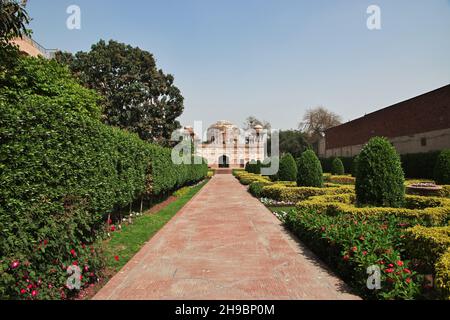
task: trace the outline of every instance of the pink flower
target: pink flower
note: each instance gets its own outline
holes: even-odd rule
[[[406,273],[411,274],[411,271],[408,269],[406,268],[402,270],[404,271],[402,272]]]
[[[400,267],[404,265],[403,261],[400,261],[400,260],[396,262],[397,266],[401,266]]]
[[[394,269],[393,268],[389,268],[385,270],[386,273],[390,273],[394,272]]]
[[[355,252],[359,249],[355,246],[354,247],[353,246],[351,250],[354,252]]]
[[[365,257],[367,255],[367,251],[363,251],[362,253]]]
[[[28,291],[25,289],[21,289],[20,292],[22,294],[24,294]]]
[[[38,293],[37,290],[33,290],[31,293],[33,297],[37,296]]]
[[[15,268],[19,267],[20,263],[18,260],[16,260],[12,262],[10,267],[12,268],[10,269],[17,269]]]

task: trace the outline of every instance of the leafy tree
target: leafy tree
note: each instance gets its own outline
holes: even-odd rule
[[[296,162],[293,156],[289,153],[282,155],[279,165],[279,170],[277,176],[277,180],[284,181],[296,181],[297,179],[297,173],[298,171]]]
[[[29,34],[30,31],[25,27],[30,21],[27,11],[25,9],[26,1],[4,0],[0,0],[0,42],[3,46],[10,40],[16,37],[20,37],[25,34]]]
[[[331,173],[334,175],[343,175],[345,172],[343,163],[341,159],[339,158],[334,158],[332,162],[332,164]]]
[[[174,84],[174,78],[171,74],[166,75],[162,70],[157,69],[155,60],[152,54],[146,51],[113,41],[106,42],[102,40],[93,46],[90,52],[79,52],[72,56],[66,52],[56,55],[60,62],[67,63],[72,71],[84,85],[97,91],[105,98],[103,115],[105,124],[119,127],[138,134],[144,140],[157,142],[161,144],[166,144],[174,130],[178,129],[180,125],[176,119],[183,113],[183,98],[179,90]]]
[[[307,110],[303,118],[303,121],[299,124],[299,128],[305,132],[309,137],[311,142],[322,136],[326,130],[337,125],[341,124],[342,120],[340,116],[330,111],[323,107],[320,106],[315,108]]]
[[[297,186],[316,187],[323,187],[323,171],[320,162],[313,150],[306,150],[297,161],[298,172],[297,177]]]
[[[441,184],[450,184],[450,149],[446,150],[443,150],[439,155],[436,164],[435,163],[434,174],[436,183]]]
[[[101,114],[101,110],[97,104],[101,98],[95,91],[85,88],[74,79],[67,67],[61,65],[54,60],[48,60],[41,57],[37,58],[27,57],[20,57],[15,61],[14,65],[9,66],[5,72],[0,74],[0,97],[13,104],[23,104],[25,100],[31,97],[44,97],[52,100],[53,103],[58,104],[66,109],[78,112],[99,119]]]
[[[378,137],[374,137],[364,146],[361,152],[358,156],[355,189],[358,204],[388,207],[401,207],[404,202],[404,174],[401,166],[400,157],[393,146],[386,138]]]
[[[298,130],[287,130],[279,132],[279,142],[280,154],[290,153],[294,158],[299,158],[303,152],[307,150],[310,146],[306,138],[305,134]]]

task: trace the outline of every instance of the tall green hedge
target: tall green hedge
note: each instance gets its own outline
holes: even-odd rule
[[[355,190],[358,204],[363,205],[369,205],[387,207],[401,207],[404,202],[404,196],[405,192],[404,185],[404,175],[401,166],[400,158],[395,149],[386,138],[376,137],[369,140],[358,156]]]
[[[53,62],[36,59],[24,58],[20,63],[19,72],[26,72],[22,80],[18,81],[14,70],[0,76],[0,140],[0,299],[20,298],[25,299],[58,299],[74,293],[65,288],[67,266],[77,264],[83,271],[83,285],[96,281],[101,265],[101,257],[93,244],[104,234],[107,217],[142,196],[153,197],[166,193],[178,187],[203,179],[207,173],[207,163],[192,165],[174,165],[171,160],[171,150],[144,142],[136,135],[101,124],[95,104],[96,94],[78,85],[68,76],[67,71]]]
[[[334,175],[342,175],[346,172],[345,171],[343,163],[340,158],[334,158],[332,162],[332,164],[331,173]]]
[[[284,181],[296,181],[297,179],[297,175],[298,171],[296,162],[292,155],[290,153],[286,153],[288,154],[283,155],[280,160],[279,169],[277,176],[277,180]]]
[[[350,174],[354,175],[355,174],[354,161],[355,157],[339,157],[342,163],[344,168],[344,172]],[[324,172],[328,172],[331,173],[333,169],[333,162],[335,158],[336,157],[332,157],[328,158],[320,158],[320,161]]]
[[[297,186],[316,187],[323,187],[323,171],[320,162],[313,150],[306,150],[297,161],[298,172],[297,177]]]
[[[440,151],[434,151],[434,152],[403,154],[400,156],[403,170],[406,178],[417,179],[434,179],[434,170]]]
[[[434,170],[434,176],[436,183],[441,184],[450,184],[450,149],[446,150],[444,150],[439,154]]]

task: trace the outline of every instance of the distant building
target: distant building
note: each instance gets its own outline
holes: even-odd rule
[[[195,136],[192,127],[184,127],[185,133],[198,143],[197,146],[196,155],[201,156],[207,160],[209,167],[215,168],[219,167],[228,168],[243,168],[248,161],[255,160],[263,161],[265,158],[265,144],[263,138],[263,127],[258,125],[251,130],[246,132],[234,125],[228,121],[223,120],[217,122],[209,127],[206,134],[206,141],[202,142],[200,138]]]
[[[371,138],[377,136],[383,136],[389,139],[400,154],[428,152],[450,148],[450,84],[446,86],[385,108],[344,124],[326,130],[325,136],[319,143],[319,156],[328,158],[336,156],[343,157],[357,156],[365,143]]]
[[[11,43],[16,45],[19,49],[22,54],[34,57],[41,56],[45,58],[50,59],[54,58],[55,52],[58,50],[54,49],[47,49],[29,37],[24,35],[20,38],[11,39]]]

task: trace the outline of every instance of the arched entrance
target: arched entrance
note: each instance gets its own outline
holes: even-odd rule
[[[230,158],[225,155],[223,155],[219,157],[219,168],[229,168],[230,166],[229,159]]]

